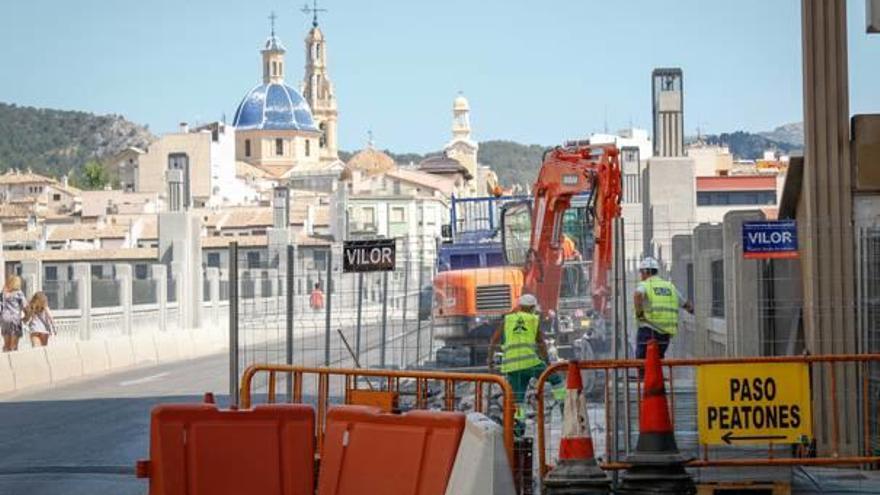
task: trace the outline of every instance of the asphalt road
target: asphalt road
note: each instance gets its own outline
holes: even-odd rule
[[[135,461],[148,456],[149,434],[149,413],[152,407],[161,403],[199,401],[205,391],[213,391],[222,407],[228,403],[228,353],[223,353],[190,360],[135,368],[82,381],[75,381],[50,388],[0,395],[0,451],[5,454],[0,460],[0,493],[13,495],[22,494],[142,494],[147,492],[147,482],[133,478]],[[409,322],[405,333],[401,321],[391,323],[386,339],[386,365],[396,365],[404,358],[409,364],[415,360],[415,322]],[[324,331],[299,334],[294,341],[295,364],[320,365],[324,362]],[[242,353],[243,364],[264,359],[284,360],[285,346],[281,341],[257,339],[252,332],[244,339],[246,351]],[[381,332],[377,323],[363,327],[362,362],[366,365],[379,365]],[[331,334],[331,366],[352,367],[353,363],[338,335]],[[346,325],[344,332],[354,348],[355,343],[354,328]],[[423,346],[427,345],[427,330],[423,330]]]

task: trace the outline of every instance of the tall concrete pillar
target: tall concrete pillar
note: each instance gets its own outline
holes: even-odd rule
[[[762,295],[762,260],[751,260],[743,258],[742,233],[743,222],[765,220],[764,215],[759,211],[731,211],[724,216],[723,223],[724,275],[725,295],[725,318],[727,333],[727,352],[728,356],[751,357],[762,355],[765,347],[767,336],[762,325],[763,321],[761,317],[767,313],[766,300]]]
[[[132,282],[133,277],[132,266],[126,263],[115,264],[116,279],[119,289],[120,305],[122,309],[122,319],[123,333],[130,336],[132,332],[132,313],[133,305]]]
[[[846,0],[802,0],[802,29],[803,51],[805,145],[802,193],[797,215],[801,253],[803,293],[803,318],[806,349],[813,354],[852,353],[858,349],[854,321],[854,295],[852,205],[849,119]],[[824,454],[829,452],[832,435],[830,388],[830,378],[825,367],[813,369],[813,414],[818,445]],[[837,418],[857,418],[859,413],[855,393],[859,388],[854,369],[852,373],[837,373]],[[859,421],[841,421],[840,454],[857,454]]]
[[[80,315],[79,340],[89,340],[91,335],[91,265],[88,263],[74,263],[73,268],[74,280],[77,287],[77,298]]]
[[[167,292],[168,284],[167,267],[163,264],[154,264],[151,268],[151,278],[155,284],[156,288],[156,296],[158,307],[159,318],[158,325],[158,330],[162,332],[167,331],[167,307],[168,297]]]
[[[216,267],[208,267],[206,270],[206,275],[209,285],[211,308],[211,326],[216,328],[219,324],[220,320],[220,310],[219,306],[220,296],[220,269]]]
[[[27,295],[30,296],[37,292],[42,291],[42,262],[39,260],[21,260],[21,277],[24,282],[27,289]]]
[[[203,279],[201,239],[201,217],[188,211],[173,211],[159,214],[159,257],[161,262],[169,266],[174,274],[173,263],[178,263],[176,285],[179,289],[178,303],[181,316],[181,327],[191,329],[201,326]]]
[[[170,264],[171,272],[171,276],[174,281],[174,300],[176,301],[178,310],[178,322],[177,320],[178,329],[186,329],[187,317],[187,312],[190,306],[195,304],[195,301],[187,300],[184,289],[185,279],[185,264],[181,261],[174,261]]]

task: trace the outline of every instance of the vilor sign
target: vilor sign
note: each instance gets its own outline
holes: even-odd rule
[[[808,366],[804,363],[766,363],[743,365],[739,364],[705,365],[699,367],[697,372],[698,388],[698,424],[700,444],[795,443],[811,436],[811,423],[810,388]]]
[[[356,241],[345,241],[344,245],[343,262],[343,272],[352,272],[393,271],[395,266],[396,244],[394,239],[382,239],[380,240]]]

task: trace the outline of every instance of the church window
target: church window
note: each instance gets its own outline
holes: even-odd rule
[[[310,156],[310,140],[306,139],[305,142],[305,155],[306,157]]]
[[[320,60],[321,56],[321,45],[320,43],[316,43],[316,50],[315,48],[316,54],[316,60]]]
[[[272,74],[273,76],[277,76],[277,64],[274,60],[272,63]]]
[[[267,60],[264,72],[266,78],[267,77],[268,77],[270,73],[270,65],[268,61]]]
[[[279,75],[283,74],[283,62],[278,61],[278,69]]]
[[[282,156],[283,154],[283,139],[281,138],[276,138],[275,143],[275,152],[276,156]]]
[[[321,135],[319,139],[319,147],[322,148],[326,147],[326,124],[323,122],[319,124],[319,128],[321,132]]]
[[[251,141],[247,138],[244,143],[245,149],[244,153],[246,157],[250,157],[251,155]]]

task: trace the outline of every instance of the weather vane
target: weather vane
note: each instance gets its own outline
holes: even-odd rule
[[[275,37],[275,21],[277,18],[277,16],[274,11],[272,11],[269,16],[271,28],[271,36]]]
[[[313,19],[312,23],[313,27],[318,27],[318,22],[317,18],[318,12],[327,12],[327,9],[317,7],[317,0],[313,0],[313,4],[311,8],[306,2],[301,11],[307,15],[311,13],[313,15]]]

